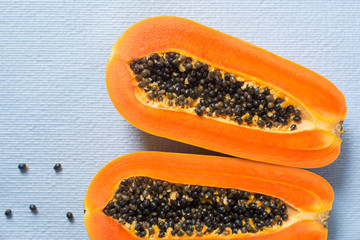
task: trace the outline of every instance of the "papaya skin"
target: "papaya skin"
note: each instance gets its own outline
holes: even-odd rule
[[[243,234],[223,236],[209,235],[201,236],[201,239],[252,239],[256,240],[267,239],[313,239],[319,240],[327,238],[326,220],[331,209],[334,196],[331,186],[320,176],[304,170],[280,166],[240,159],[220,157],[156,152],[140,152],[126,155],[113,160],[101,169],[96,175],[89,186],[84,203],[85,212],[84,220],[90,239],[94,240],[105,239],[118,240],[142,239],[127,230],[114,219],[104,214],[102,210],[112,198],[121,180],[131,176],[145,176],[179,183],[218,187],[242,189],[247,191],[261,193],[282,199],[300,214],[292,216],[293,220],[290,224],[279,229],[266,230],[257,234]],[[322,217],[325,212],[325,218]]]
[[[106,79],[108,92],[115,107],[123,117],[136,127],[151,134],[239,157],[276,164],[295,167],[310,168],[322,167],[334,161],[339,156],[341,141],[340,136],[343,132],[341,125],[346,115],[346,103],[343,94],[328,80],[312,71],[251,44],[231,36],[186,19],[175,17],[156,17],[147,19],[135,24],[126,31],[113,46],[106,70]],[[201,117],[188,113],[161,108],[155,108],[144,104],[136,98],[137,83],[129,67],[129,62],[138,57],[147,56],[153,52],[175,51],[189,56],[193,56],[210,65],[235,74],[239,73],[251,76],[259,82],[282,92],[299,103],[311,117],[304,128],[300,123],[298,130],[290,132],[265,131],[261,129],[224,123],[211,118]]]

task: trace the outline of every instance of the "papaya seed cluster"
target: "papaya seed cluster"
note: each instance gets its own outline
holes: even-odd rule
[[[148,100],[158,102],[164,102],[170,107],[190,108],[199,116],[204,116],[228,119],[237,123],[263,128],[274,129],[279,127],[286,126],[286,129],[295,130],[297,127],[296,123],[301,121],[301,112],[292,105],[287,105],[285,99],[278,97],[276,99],[270,89],[266,87],[262,88],[251,84],[242,78],[226,72],[213,68],[207,64],[199,61],[194,61],[191,57],[186,57],[174,52],[167,52],[162,54],[154,53],[146,57],[137,58],[129,64],[138,82],[138,87],[144,90]]]
[[[287,207],[280,199],[265,195],[236,189],[221,188],[205,186],[171,183],[167,181],[158,180],[146,177],[137,176],[123,179],[114,195],[113,199],[109,201],[107,205],[103,210],[105,214],[115,219],[140,237],[157,237],[162,238],[168,236],[202,236],[211,234],[226,235],[249,233],[256,233],[271,228],[282,226],[284,221],[288,220]]]

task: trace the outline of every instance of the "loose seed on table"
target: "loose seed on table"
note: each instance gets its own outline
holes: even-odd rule
[[[18,167],[20,170],[21,171],[26,171],[28,167],[26,164],[27,163],[20,163],[18,166]]]
[[[36,205],[32,204],[29,206],[29,208],[32,212],[36,212],[37,210],[37,209]]]
[[[6,209],[5,211],[5,215],[8,217],[12,216],[12,210],[10,209]]]
[[[67,212],[66,214],[67,218],[71,221],[75,218],[74,217],[72,213],[73,212]]]
[[[60,163],[56,163],[54,166],[54,170],[56,171],[60,171],[62,169],[62,165]]]

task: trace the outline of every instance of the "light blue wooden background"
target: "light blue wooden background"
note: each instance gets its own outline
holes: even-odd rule
[[[336,162],[324,168],[312,170],[328,180],[333,186],[336,196],[329,226],[329,240],[360,240],[360,187],[359,108],[360,88],[359,77],[360,1],[234,1],[142,1],[123,0],[119,1],[0,1],[0,239],[88,239],[82,220],[83,200],[88,184],[96,172],[109,161],[120,155],[136,151],[153,150],[207,154],[215,154],[209,151],[149,135],[134,128],[117,113],[109,99],[105,85],[105,67],[112,45],[125,29],[141,19],[161,15],[173,15],[186,17],[253,43],[320,73],[335,83],[347,98],[348,112],[344,127],[349,131],[343,135],[342,153]],[[21,175],[16,167],[19,162],[26,162],[30,167],[28,174]],[[52,168],[57,161],[63,164],[63,171],[57,175]],[[28,209],[28,204],[37,204],[40,213],[33,215]],[[65,216],[66,211],[73,211],[75,218],[75,223],[68,222]],[[9,221],[2,212],[9,207],[15,214]]]

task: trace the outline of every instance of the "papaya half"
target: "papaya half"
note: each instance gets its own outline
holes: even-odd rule
[[[334,193],[329,183],[319,176],[305,170],[240,159],[222,157],[154,152],[143,152],[125,155],[110,162],[97,173],[88,188],[84,203],[85,212],[84,221],[90,240],[106,240],[155,239],[161,238],[168,239],[194,238],[205,239],[237,239],[270,240],[274,239],[291,240],[319,240],[327,238],[327,222],[334,198]]]
[[[344,131],[342,125],[347,110],[344,96],[329,80],[310,70],[244,41],[189,20],[176,17],[154,17],[139,22],[130,27],[113,46],[106,70],[106,80],[108,92],[115,107],[123,117],[136,127],[148,133],[235,156],[270,163],[295,167],[312,168],[324,166],[334,161],[340,153],[341,135]]]

